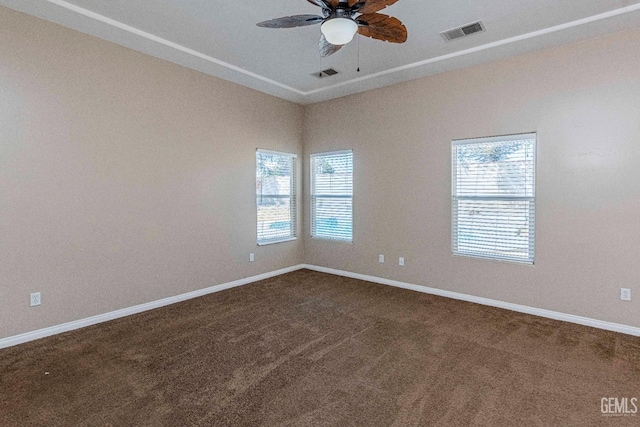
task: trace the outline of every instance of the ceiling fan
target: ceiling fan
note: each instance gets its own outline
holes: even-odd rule
[[[313,15],[295,15],[270,20],[258,23],[258,27],[273,28],[289,28],[312,25],[321,23],[321,36],[319,44],[319,52],[323,58],[336,52],[352,40],[356,32],[364,36],[394,43],[404,43],[407,38],[407,29],[398,19],[377,12],[397,2],[399,0],[307,0],[308,2],[321,7],[323,16]]]

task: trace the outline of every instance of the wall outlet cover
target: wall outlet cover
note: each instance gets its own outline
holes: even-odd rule
[[[37,293],[31,293],[30,296],[30,305],[31,307],[35,306],[39,306],[41,303],[41,293],[39,292],[35,292]]]
[[[627,288],[621,288],[620,293],[620,299],[624,301],[631,301],[631,290]]]

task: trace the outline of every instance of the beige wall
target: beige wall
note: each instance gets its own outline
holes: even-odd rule
[[[2,338],[294,265],[303,262],[632,325],[640,326],[636,257],[640,240],[640,81],[640,31],[634,31],[393,86],[305,108],[0,7],[0,327]],[[450,139],[538,131],[537,253],[535,267],[452,256],[450,252]],[[306,164],[312,152],[353,148],[355,157],[355,217],[353,245],[309,239],[307,199],[301,207],[304,231],[297,241],[261,247],[255,245],[254,167],[256,147],[301,153]],[[633,288],[634,302],[619,302],[619,287]],[[28,307],[29,292],[42,291],[42,307]],[[397,266],[397,256],[406,257],[406,267]],[[248,252],[256,252],[256,263],[248,263]],[[379,252],[387,256],[386,264],[376,262]],[[308,180],[300,189],[307,194]]]
[[[302,153],[303,108],[299,106],[4,8],[0,12],[0,338],[94,315],[302,263],[302,240],[261,247],[255,245],[255,149],[262,148]],[[42,291],[42,306],[29,308],[29,292]],[[256,263],[248,263],[249,252],[256,252]]]
[[[307,263],[392,279],[640,327],[640,161],[640,31],[633,31],[439,75],[310,106],[305,111],[305,165],[310,153],[350,148],[354,149],[354,244],[344,244],[305,238],[305,259]],[[531,266],[452,256],[450,243],[451,139],[529,132],[538,132],[537,160],[536,263]],[[619,287],[632,287],[633,302],[620,302]],[[398,267],[398,256],[406,257],[406,267]],[[378,264],[378,254],[386,254],[387,263]],[[308,222],[304,234],[309,236]]]

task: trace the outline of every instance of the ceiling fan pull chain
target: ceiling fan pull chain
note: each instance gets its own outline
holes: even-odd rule
[[[357,40],[357,71],[359,74],[360,70],[360,37],[358,37]]]

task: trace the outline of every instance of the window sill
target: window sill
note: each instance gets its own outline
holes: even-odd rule
[[[348,240],[348,239],[333,238],[329,237],[315,236],[311,236],[312,239],[335,242],[353,244],[353,239]]]
[[[257,245],[260,246],[272,245],[273,244],[287,242],[297,240],[297,237],[292,237],[294,238],[289,238],[278,240],[269,241],[261,242],[257,242]]]

